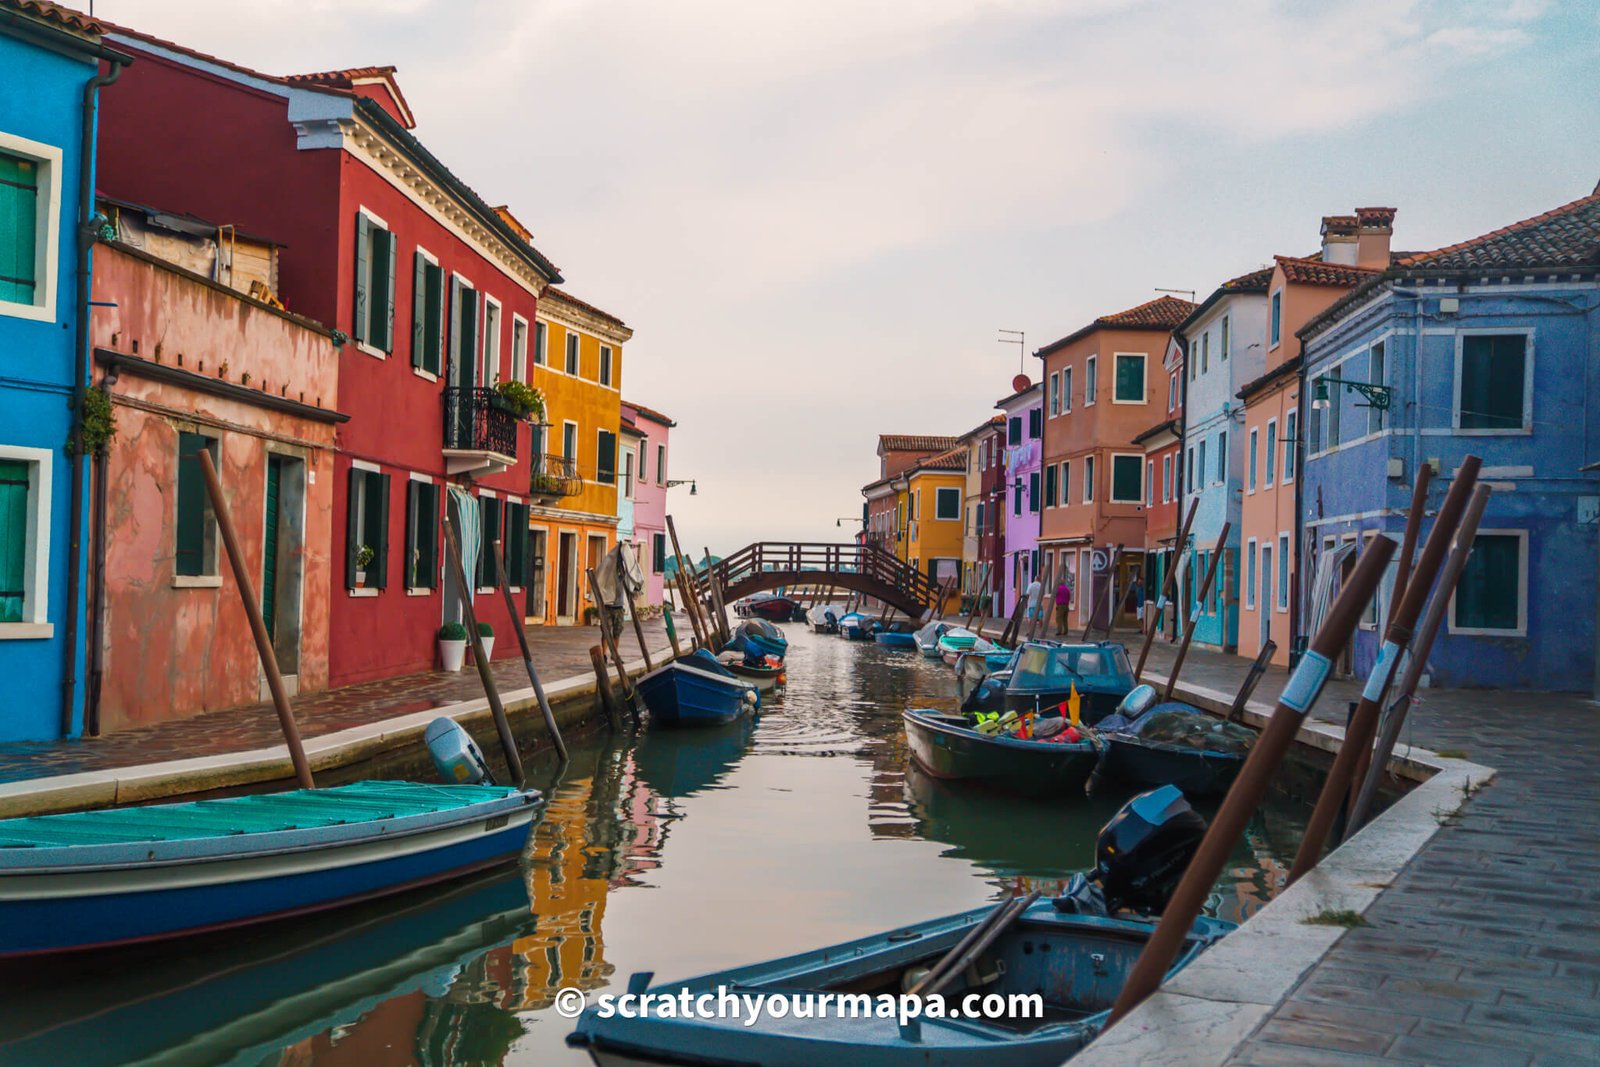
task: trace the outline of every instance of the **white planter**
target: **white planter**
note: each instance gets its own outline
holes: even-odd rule
[[[459,672],[463,665],[467,643],[466,639],[458,640],[451,640],[439,639],[439,645],[443,671],[451,672]]]
[[[492,661],[492,654],[495,640],[495,636],[485,636],[480,638],[483,648],[485,662]]]

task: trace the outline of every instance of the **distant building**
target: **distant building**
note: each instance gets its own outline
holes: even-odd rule
[[[1433,515],[1465,456],[1482,457],[1481,480],[1494,488],[1470,557],[1428,661],[1429,678],[1437,686],[1584,691],[1594,686],[1600,471],[1600,378],[1600,195],[1590,195],[1526,220],[1432,252],[1408,254],[1309,321],[1300,332],[1309,396],[1301,395],[1305,443],[1301,518],[1309,550],[1300,569],[1315,603],[1326,597],[1360,549],[1378,534],[1401,538],[1417,470],[1425,463],[1436,471],[1427,506]],[[1375,659],[1388,604],[1386,589],[1361,623],[1348,667],[1362,675]],[[1386,407],[1335,379],[1388,390]]]
[[[996,611],[997,591],[1003,584],[1003,562],[1000,558],[1001,542],[1000,508],[996,499],[1003,480],[1002,458],[1005,416],[997,414],[961,437],[966,463],[964,494],[961,588],[964,602],[974,611],[981,605],[985,612]]]
[[[880,434],[878,440],[879,478],[863,487],[866,543],[891,554],[903,561],[908,561],[906,481],[900,476],[919,461],[958,447],[959,438],[933,435]]]
[[[953,610],[959,605],[962,556],[964,483],[967,459],[965,449],[958,445],[948,451],[920,460],[901,474],[906,502],[906,563],[925,575],[931,586],[948,590],[943,610]]]
[[[1000,614],[1008,618],[1014,611],[1018,600],[1039,570],[1039,523],[1043,434],[1043,384],[1033,384],[1015,392],[996,404],[1005,420],[1002,474],[996,485],[996,500],[1003,515],[1003,542],[1004,598]]]
[[[1177,565],[1180,554],[1176,540],[1182,521],[1179,504],[1181,498],[1184,352],[1178,339],[1169,341],[1163,363],[1167,391],[1166,410],[1161,420],[1133,438],[1132,443],[1145,451],[1146,526],[1144,544],[1144,601],[1159,601],[1168,573]],[[1175,635],[1179,612],[1168,604],[1164,606],[1160,618],[1145,621]]]
[[[670,431],[677,424],[667,415],[638,403],[625,401],[623,411],[631,414],[635,425],[644,436],[640,443],[634,503],[634,539],[640,550],[640,561],[646,572],[645,602],[656,607],[663,603],[663,582],[670,551],[665,523],[667,511]]]

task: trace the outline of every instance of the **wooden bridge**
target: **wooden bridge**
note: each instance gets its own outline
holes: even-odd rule
[[[747,546],[713,564],[710,572],[715,575],[726,603],[760,592],[796,586],[829,586],[851,590],[879,600],[916,619],[932,608],[939,598],[939,590],[928,577],[910,565],[877,547],[853,543],[811,543],[759,542]],[[703,571],[695,583],[703,587],[706,580]]]

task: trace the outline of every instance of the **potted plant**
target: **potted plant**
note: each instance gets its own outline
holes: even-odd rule
[[[595,625],[599,619],[599,611],[597,607],[591,604],[585,607],[583,611],[583,615],[584,625],[589,626]]]
[[[465,627],[460,622],[450,621],[441,626],[438,633],[442,669],[449,672],[459,672],[463,664],[468,634]]]
[[[357,548],[355,561],[356,565],[355,582],[357,588],[365,588],[367,583],[366,569],[375,557],[375,551],[371,545],[363,544]]]
[[[544,410],[544,400],[540,391],[519,380],[497,380],[493,386],[494,394],[492,401],[494,406],[519,418],[542,417]]]
[[[485,621],[480,621],[476,623],[478,634],[482,643],[485,661],[492,660],[492,654],[495,638],[494,631],[491,625]]]

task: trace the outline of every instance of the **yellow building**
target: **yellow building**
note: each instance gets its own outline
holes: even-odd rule
[[[946,612],[959,604],[963,541],[963,507],[967,460],[964,448],[958,447],[915,463],[904,475],[905,488],[906,530],[904,560],[927,576],[933,584],[947,583],[951,591],[945,606]]]
[[[549,288],[538,303],[535,332],[533,384],[544,393],[546,406],[540,459],[535,462],[531,489],[530,528],[532,532],[533,579],[528,601],[529,621],[563,625],[581,624],[590,601],[585,574],[615,544],[618,520],[619,446],[623,345],[633,333],[621,320],[556,288]]]

